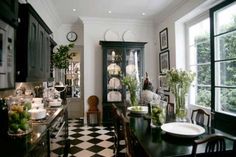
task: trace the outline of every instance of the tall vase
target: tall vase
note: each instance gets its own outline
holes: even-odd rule
[[[65,82],[65,69],[61,69],[55,68],[55,82],[61,83],[60,82],[64,84]]]
[[[131,106],[137,106],[138,104],[136,93],[136,91],[130,91],[130,100]]]
[[[185,106],[185,93],[184,93],[182,88],[177,88],[176,90],[175,97],[176,113],[176,120],[179,121],[187,121],[187,110]]]

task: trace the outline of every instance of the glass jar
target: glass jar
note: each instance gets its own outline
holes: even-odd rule
[[[165,124],[166,118],[166,110],[167,102],[160,100],[162,101],[155,100],[150,102],[151,110],[151,125],[152,127],[156,127],[161,126],[164,122]]]
[[[32,123],[30,119],[30,114],[28,113],[29,105],[30,107],[29,103],[25,103],[19,104],[21,103],[10,104],[10,109],[8,114],[9,120],[8,134],[11,135],[24,135],[30,133],[32,130]]]

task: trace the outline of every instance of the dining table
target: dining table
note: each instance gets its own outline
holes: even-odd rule
[[[204,126],[200,126],[206,130],[197,136],[190,136],[181,134],[181,136],[169,133],[162,130],[161,125],[154,128],[151,124],[150,114],[140,114],[136,113],[134,114],[127,111],[126,107],[118,107],[121,113],[125,115],[129,121],[129,126],[134,136],[142,148],[149,157],[176,157],[191,156],[193,143],[195,139],[200,139],[212,134],[221,134],[233,139],[236,139],[236,136],[223,131],[219,128],[210,127]],[[236,143],[230,140],[226,139],[226,149],[230,153],[232,153],[233,148]],[[197,154],[201,156],[205,151],[205,144],[198,145]],[[165,124],[170,123],[175,123],[176,121],[174,117],[168,118],[167,116]],[[180,123],[191,123],[190,121]]]

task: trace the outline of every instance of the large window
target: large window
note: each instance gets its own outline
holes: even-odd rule
[[[236,115],[236,11],[235,13],[236,7],[236,2],[235,2],[225,6],[220,7],[212,12],[212,34],[213,46],[212,57],[213,55],[212,61],[214,72],[214,81],[212,85],[214,86],[213,94],[214,92],[215,109],[217,112],[224,113],[232,115]]]
[[[203,106],[206,107],[210,107],[211,103],[211,71],[210,69],[211,65],[210,61],[211,57],[210,50],[210,23],[209,18],[207,15],[203,15],[203,16],[193,19],[194,22],[190,22],[186,24],[187,42],[187,52],[188,68],[196,73],[196,78],[193,83],[190,89],[189,100],[190,104],[195,105]]]

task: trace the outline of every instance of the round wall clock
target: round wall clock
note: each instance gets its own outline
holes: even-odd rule
[[[72,31],[66,34],[68,35],[66,37],[68,41],[73,42],[77,40],[77,34],[74,32]]]

